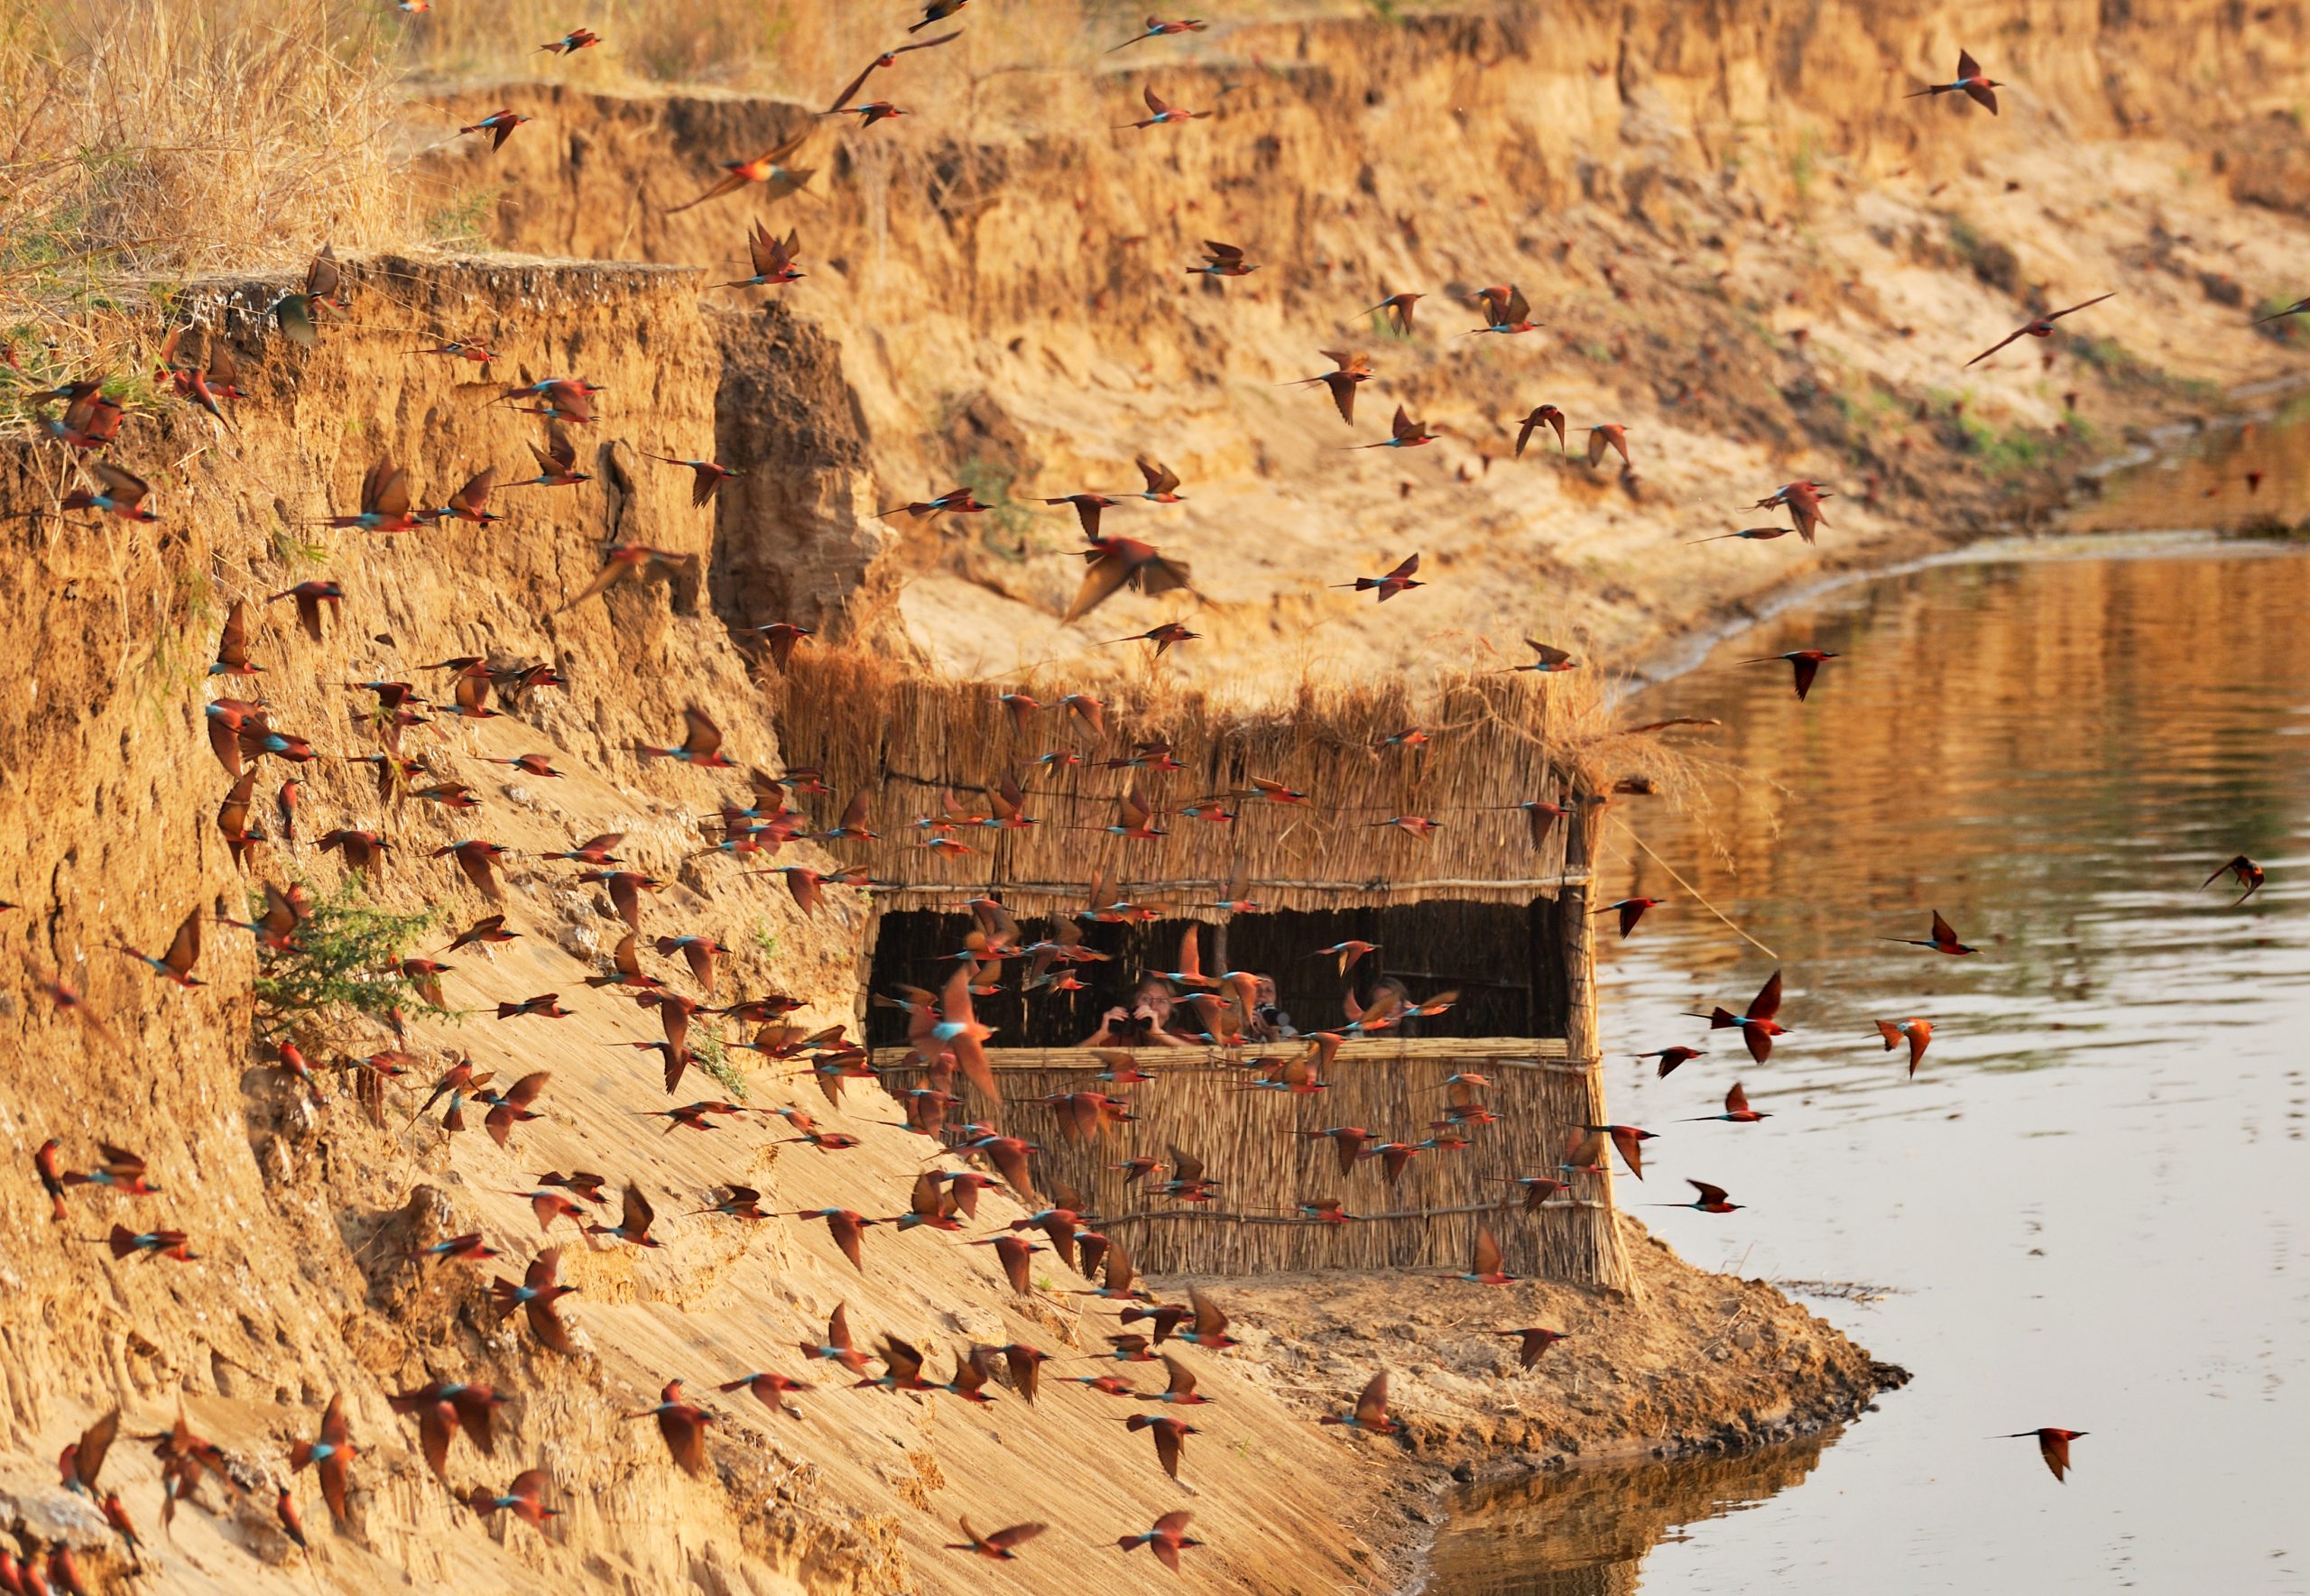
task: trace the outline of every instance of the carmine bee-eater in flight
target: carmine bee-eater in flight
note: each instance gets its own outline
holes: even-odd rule
[[[1738,1028],[1753,1058],[1760,1064],[1769,1061],[1774,1037],[1788,1033],[1775,1019],[1782,999],[1782,974],[1777,970],[1757,994],[1743,1015],[1736,1016],[1720,1006],[1705,1012],[1690,1013],[1690,1017],[1708,1019],[1711,1029]]]
[[[2243,890],[2233,902],[2233,908],[2251,896],[2264,885],[2266,881],[2266,871],[2248,856],[2240,853],[2220,867],[2203,881],[2200,891],[2226,873],[2232,875]]]
[[[1959,956],[1978,953],[1977,948],[1962,943],[1949,923],[1936,909],[1932,916],[1931,935],[1929,939],[1880,938],[1877,939],[1903,945],[1925,947],[1947,955]]]
[[[720,752],[723,737],[717,724],[695,705],[684,707],[685,740],[680,746],[670,748],[637,744],[636,752],[642,758],[670,758],[700,769],[735,769],[735,762]]]
[[[494,112],[473,125],[460,127],[460,134],[485,133],[490,134],[492,151],[500,149],[516,128],[535,119],[531,116],[519,114],[509,107]]]
[[[2042,339],[2050,337],[2055,330],[2054,324],[2061,318],[2114,297],[2115,290],[2093,299],[2029,321],[1990,348],[1965,363],[1967,367],[1989,357],[2025,336]]]
[[[695,474],[691,488],[691,503],[694,507],[703,507],[713,500],[724,481],[743,476],[744,473],[707,459],[688,459],[661,456],[643,450],[645,457],[689,469]]]
[[[1485,334],[1514,335],[1539,330],[1544,325],[1530,320],[1529,304],[1520,289],[1508,285],[1484,289],[1475,295],[1487,319],[1485,326],[1467,331],[1460,336],[1476,336]]]
[[[668,209],[667,214],[675,214],[755,183],[767,184],[767,198],[772,201],[804,189],[816,169],[790,169],[781,164],[805,143],[812,129],[807,127],[786,141],[752,160],[723,163],[727,176],[696,198]]]
[[[1113,53],[1146,40],[1205,31],[1207,25],[1205,21],[1198,19],[1185,19],[1167,22],[1150,15],[1143,30],[1108,50],[1104,53]]]
[[[1259,269],[1256,263],[1247,263],[1243,247],[1222,242],[1206,240],[1204,245],[1205,264],[1185,269],[1187,274],[1199,274],[1217,278],[1237,278],[1245,276]]]
[[[1922,1019],[1914,1018],[1898,1021],[1878,1020],[1872,1022],[1882,1038],[1884,1050],[1890,1052],[1906,1040],[1908,1050],[1908,1075],[1913,1077],[1929,1044],[1933,1032],[1931,1021]]]
[[[1376,591],[1378,602],[1383,603],[1401,593],[1428,585],[1413,577],[1420,564],[1420,555],[1416,551],[1381,577],[1358,577],[1350,583],[1330,585],[1339,588],[1350,588],[1358,593]]]
[[[2064,1481],[2070,1464],[2069,1443],[2089,1433],[2051,1427],[2043,1427],[2027,1432],[2013,1433],[2001,1438],[2031,1438],[2037,1443],[2043,1460],[2057,1481]]]
[[[961,36],[961,31],[957,30],[929,39],[898,46],[877,56],[837,95],[827,109],[829,113],[842,111],[861,90],[874,70],[894,67],[900,56],[905,53],[934,48],[952,42]]]
[[[1308,378],[1293,380],[1278,385],[1312,385],[1320,383],[1327,389],[1343,420],[1352,423],[1357,386],[1373,377],[1370,355],[1364,353],[1326,350],[1319,353],[1335,363],[1335,370]]]
[[[1532,411],[1520,422],[1514,454],[1520,458],[1534,431],[1543,425],[1553,428],[1559,439],[1560,453],[1569,454],[1566,439],[1566,424],[1562,410],[1553,404],[1542,404]]]
[[[1317,1420],[1320,1425],[1342,1426],[1377,1435],[1394,1435],[1400,1427],[1400,1423],[1390,1416],[1387,1411],[1389,1375],[1383,1370],[1367,1382],[1356,1398],[1352,1412],[1344,1416],[1325,1415]]]
[[[1640,897],[1631,897],[1604,906],[1591,912],[1600,914],[1618,912],[1618,936],[1623,940],[1632,932],[1647,910],[1659,906],[1661,900]]]
[[[1616,423],[1605,423],[1593,426],[1588,429],[1587,461],[1593,466],[1601,465],[1608,447],[1618,453],[1622,460],[1624,471],[1631,467],[1627,444],[1625,425]]]
[[[559,56],[574,55],[578,51],[593,47],[600,43],[599,36],[589,29],[578,28],[560,39],[541,46],[540,52],[554,53]]]
[[[1721,1214],[1742,1209],[1746,1205],[1731,1202],[1724,1188],[1705,1182],[1687,1177],[1687,1184],[1696,1189],[1696,1198],[1689,1204],[1659,1204],[1651,1205],[1690,1208],[1706,1213]]]
[[[1946,84],[1932,85],[1908,94],[1903,97],[1936,97],[1946,93],[1960,92],[1986,108],[1994,115],[1999,111],[1993,89],[2004,85],[1982,76],[1978,64],[1969,52],[1961,50],[1955,80]]]
[[[758,221],[752,226],[748,240],[749,255],[753,275],[717,285],[726,287],[780,286],[794,282],[805,275],[794,263],[799,232],[790,229],[785,239],[780,240]]]
[[[1419,292],[1397,292],[1389,294],[1379,303],[1360,313],[1368,316],[1385,312],[1390,316],[1393,330],[1400,336],[1409,336],[1413,327],[1417,301],[1427,296]]]
[[[1743,660],[1743,664],[1767,664],[1787,661],[1793,666],[1795,693],[1800,702],[1806,699],[1824,661],[1842,657],[1835,652],[1809,648],[1776,655]]]
[[[1401,448],[1424,446],[1436,440],[1441,435],[1428,429],[1427,424],[1411,419],[1403,406],[1398,405],[1391,421],[1391,437],[1375,443],[1359,446],[1341,446],[1349,448],[1372,448],[1381,447]]]
[[[1209,111],[1191,111],[1174,107],[1166,103],[1150,86],[1143,88],[1143,99],[1150,115],[1146,118],[1126,125],[1118,125],[1118,129],[1141,129],[1206,118],[1214,114]]]
[[[158,521],[157,513],[144,503],[151,491],[148,482],[106,460],[93,460],[86,467],[97,479],[97,488],[74,488],[62,497],[60,507],[64,511],[92,510],[133,521],[150,522]]]
[[[861,103],[818,114],[820,117],[845,115],[860,115],[862,128],[870,127],[881,121],[914,114],[888,101],[877,100]]]
[[[1750,1107],[1742,1084],[1735,1082],[1725,1094],[1723,1112],[1716,1114],[1695,1117],[1685,1122],[1724,1121],[1737,1123],[1755,1123],[1771,1115]]]
[[[1534,651],[1535,659],[1531,663],[1508,668],[1514,671],[1527,671],[1546,674],[1559,672],[1577,669],[1577,661],[1566,650],[1527,637],[1525,645]]]

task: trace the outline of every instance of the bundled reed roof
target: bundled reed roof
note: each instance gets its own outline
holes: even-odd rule
[[[1104,736],[1055,704],[1066,689],[941,680],[862,652],[803,650],[790,662],[779,723],[789,767],[818,769],[840,802],[862,788],[874,794],[873,826],[885,839],[869,856],[878,875],[904,881],[918,900],[992,891],[1025,911],[1080,907],[1094,878],[1104,872],[1121,893],[1163,897],[1185,915],[1221,899],[1240,871],[1249,871],[1252,896],[1266,909],[1330,909],[1446,897],[1520,903],[1587,879],[1572,826],[1557,823],[1536,848],[1523,801],[1559,802],[1584,786],[1551,681],[1502,671],[1452,677],[1421,699],[1400,681],[1346,687],[1303,684],[1284,702],[1254,709],[1182,687],[1133,686],[1104,694]],[[968,815],[988,814],[987,795],[1007,774],[1023,789],[1034,825],[1020,829],[967,828],[955,834],[973,852],[950,855],[925,847],[913,818],[939,814],[941,793],[951,789]],[[1136,785],[1168,835],[1143,839],[1111,835],[1120,797]],[[1160,743],[1181,770],[1119,767],[1140,745]],[[1254,776],[1308,795],[1306,803],[1275,803],[1252,789]],[[1004,691],[1029,694],[1047,706],[1019,719],[1001,699]],[[1178,812],[1202,799],[1236,815],[1224,825]],[[1438,823],[1426,838],[1385,823],[1405,815]],[[1079,766],[1036,764],[1055,749],[1080,756]],[[1391,746],[1387,740],[1416,729],[1425,743]]]

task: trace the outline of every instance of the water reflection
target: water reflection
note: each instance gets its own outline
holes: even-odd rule
[[[2310,890],[2303,816],[2310,799],[2310,558],[2262,547],[2208,546],[1941,566],[1830,594],[1726,644],[1693,673],[1648,692],[1631,714],[1714,715],[1704,802],[1681,814],[1630,801],[1602,859],[1602,888],[1668,900],[1600,964],[1614,1118],[1650,1127],[1645,1198],[1674,1200],[1687,1176],[1722,1184],[1750,1208],[1724,1218],[1648,1209],[1659,1231],[1693,1262],[1773,1278],[1885,1283],[1897,1296],[1808,1305],[1917,1378],[1821,1458],[1812,1481],[1728,1516],[1667,1514],[1622,1483],[1596,1488],[1588,1545],[1640,1549],[1675,1521],[1694,1526],[1641,1559],[1646,1591],[1900,1592],[1912,1591],[2310,1590],[2310,1558],[2289,1484],[2310,1474],[2310,1276],[2301,1268],[2310,1104]],[[1775,966],[1786,971],[1788,1036],[1762,1067],[1680,1011],[1747,999]],[[1561,1540],[1503,1536],[1496,1562],[1438,1578],[1436,1591],[1544,1590]],[[2093,1431],[2066,1486],[2052,1482],[2026,1443],[1985,1438],[2042,1423]],[[1929,1017],[1934,1043],[1914,1081],[1872,1034],[1872,1019]],[[1783,668],[1738,662],[1807,645],[1839,651],[1803,705]],[[2270,868],[2270,886],[2241,909],[2204,876],[2241,851]],[[1955,960],[1876,938],[1921,936],[1937,907],[1982,954]],[[1758,1128],[1695,1123],[1737,1078],[1772,1120]],[[1678,1041],[1712,1049],[1664,1082],[1626,1056]],[[1763,946],[1745,942],[1687,897],[1660,860]]]
[[[1585,1468],[1478,1490],[1468,1494],[1461,1518],[1437,1542],[1431,1561],[1435,1588],[1461,1596],[1621,1596],[1638,1588],[1638,1568],[1652,1545],[1690,1524],[1743,1510],[1805,1480],[1833,1436],[1804,1439],[1736,1456]]]

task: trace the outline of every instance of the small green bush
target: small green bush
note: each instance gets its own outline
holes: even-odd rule
[[[261,1031],[278,1036],[300,1023],[360,1015],[381,1019],[395,1006],[436,1016],[448,1013],[425,1003],[397,969],[437,917],[432,911],[402,915],[365,901],[365,885],[357,874],[349,874],[315,901],[295,936],[303,952],[261,953],[261,966],[253,986]],[[252,891],[249,913],[253,919],[265,912],[262,890]]]

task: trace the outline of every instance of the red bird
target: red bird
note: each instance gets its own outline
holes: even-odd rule
[[[2233,901],[2233,907],[2244,901],[2265,884],[2266,875],[2264,869],[2246,855],[2240,854],[2216,870],[2202,883],[2201,891],[2225,873],[2231,874],[2243,889],[2239,898]]]
[[[843,110],[861,89],[875,70],[894,67],[900,55],[912,51],[932,48],[950,42],[962,36],[958,30],[917,42],[901,45],[876,57],[837,95],[828,108],[829,113]]]
[[[461,127],[458,134],[489,133],[492,136],[492,151],[500,149],[516,127],[535,120],[530,116],[518,114],[509,108],[498,110],[481,119],[476,124]],[[461,346],[455,352],[464,354]]]
[[[1373,377],[1370,356],[1366,354],[1326,350],[1319,352],[1335,363],[1335,370],[1306,379],[1298,379],[1280,385],[1311,385],[1319,383],[1326,387],[1343,420],[1352,423],[1357,386]]]
[[[994,1561],[1016,1560],[1016,1547],[1043,1532],[1048,1527],[1040,1522],[1021,1523],[983,1536],[974,1530],[966,1518],[958,1520],[961,1530],[967,1539],[963,1543],[947,1545],[945,1549],[970,1552]]]
[[[1183,623],[1167,622],[1145,632],[1114,640],[1108,640],[1099,646],[1113,646],[1118,644],[1141,641],[1153,642],[1155,657],[1159,658],[1174,646],[1199,639],[1203,635],[1189,630]]]
[[[1395,332],[1400,337],[1408,337],[1412,329],[1417,300],[1428,296],[1420,292],[1397,292],[1388,294],[1381,301],[1359,313],[1369,316],[1384,312],[1390,316]]]
[[[484,1518],[499,1510],[508,1511],[535,1527],[542,1528],[546,1519],[559,1515],[560,1510],[543,1506],[542,1497],[551,1482],[547,1470],[534,1469],[519,1473],[504,1493],[493,1492],[484,1486],[474,1486],[466,1498],[467,1504]]]
[[[1400,1423],[1389,1416],[1387,1409],[1389,1375],[1383,1371],[1372,1377],[1358,1395],[1351,1413],[1344,1416],[1326,1415],[1318,1418],[1319,1425],[1335,1425],[1378,1435],[1394,1435],[1401,1428]]]
[[[1496,1238],[1489,1227],[1479,1227],[1474,1244],[1472,1268],[1458,1277],[1463,1281],[1486,1285],[1503,1285],[1514,1282],[1519,1278],[1505,1273],[1503,1256]]]
[[[198,909],[187,916],[179,927],[165,955],[156,957],[117,944],[116,947],[146,965],[158,976],[187,990],[207,983],[189,973],[200,953],[200,928],[204,915]]]
[[[1154,1442],[1160,1462],[1168,1475],[1176,1480],[1182,1459],[1186,1436],[1200,1433],[1197,1427],[1167,1415],[1133,1414],[1124,1421],[1128,1431],[1150,1430]]]
[[[1105,51],[1113,53],[1146,40],[1206,30],[1207,24],[1200,19],[1185,19],[1167,22],[1150,15],[1142,31]]]
[[[1520,1339],[1520,1343],[1519,1351],[1520,1367],[1526,1370],[1532,1368],[1548,1347],[1569,1337],[1565,1333],[1544,1328],[1529,1327],[1521,1329],[1498,1330],[1491,1333],[1497,1336]]]
[[[1476,296],[1487,318],[1487,324],[1460,336],[1488,334],[1513,335],[1538,330],[1545,325],[1529,320],[1529,305],[1521,291],[1511,285],[1483,289]]]
[[[1723,1113],[1697,1117],[1686,1122],[1723,1121],[1740,1123],[1753,1123],[1771,1115],[1752,1109],[1748,1102],[1742,1084],[1736,1081],[1725,1095]]]
[[[1960,943],[1954,929],[1936,909],[1933,913],[1930,939],[1877,938],[1897,944],[1927,947],[1944,955],[1960,956],[1978,953],[1978,948]]]
[[[1689,1204],[1663,1204],[1652,1205],[1686,1207],[1706,1213],[1723,1214],[1741,1209],[1745,1205],[1730,1202],[1725,1188],[1687,1177],[1687,1184],[1696,1189],[1696,1198]]]
[[[1378,602],[1383,603],[1401,593],[1428,585],[1413,577],[1420,564],[1420,555],[1416,552],[1400,562],[1383,577],[1376,578],[1359,577],[1350,583],[1330,585],[1335,587],[1351,588],[1356,592],[1376,591]]]
[[[500,1278],[491,1283],[498,1320],[504,1321],[518,1309],[523,1311],[532,1333],[541,1343],[562,1355],[577,1355],[566,1324],[559,1316],[557,1307],[559,1299],[578,1290],[578,1287],[558,1284],[559,1248],[543,1250],[528,1266],[522,1284]],[[573,1204],[568,1208],[574,1218],[577,1211]]]
[[[1186,1532],[1191,1515],[1187,1510],[1176,1510],[1160,1517],[1148,1532],[1118,1537],[1118,1547],[1127,1552],[1141,1545],[1147,1545],[1160,1563],[1174,1573],[1180,1572],[1179,1554],[1183,1549],[1200,1546],[1206,1544],[1187,1536]]]
[[[1142,90],[1143,98],[1150,114],[1148,117],[1125,125],[1119,125],[1117,130],[1146,128],[1211,117],[1215,114],[1208,111],[1189,111],[1171,106],[1156,93],[1150,85]]]
[[[1647,910],[1660,904],[1661,900],[1640,897],[1633,897],[1613,902],[1594,911],[1597,914],[1618,912],[1618,936],[1623,939],[1635,928]],[[1668,1073],[1665,1067],[1661,1074]]]
[[[1403,406],[1399,404],[1391,420],[1391,437],[1375,443],[1359,446],[1342,446],[1351,449],[1365,449],[1380,447],[1401,448],[1419,447],[1434,442],[1441,435],[1428,429],[1427,424],[1411,419]]]
[[[1694,1059],[1706,1056],[1705,1051],[1679,1045],[1634,1056],[1637,1059],[1652,1058],[1659,1060],[1658,1078],[1665,1078],[1682,1065]]]
[[[344,1415],[342,1395],[333,1396],[323,1415],[318,1441],[298,1442],[291,1448],[290,1462],[292,1473],[311,1466],[316,1467],[324,1496],[335,1523],[342,1527],[347,1517],[348,1465],[357,1450],[350,1441],[349,1425]]]
[[[705,1444],[707,1428],[716,1421],[713,1415],[682,1399],[681,1380],[676,1379],[666,1383],[659,1404],[637,1413],[622,1416],[628,1420],[654,1418],[671,1458],[682,1470],[695,1476],[706,1472]]]
[[[693,705],[684,707],[685,740],[679,747],[666,748],[638,744],[635,751],[642,758],[670,758],[700,769],[735,769],[735,762],[720,752],[724,738],[717,725],[700,709]]]
[[[1996,115],[1998,109],[1993,89],[2003,85],[1983,77],[1978,65],[1969,52],[1961,50],[1956,79],[1947,84],[1929,85],[1903,97],[1937,97],[1945,93],[1961,92]]]
[[[1898,1021],[1878,1020],[1872,1022],[1882,1038],[1885,1051],[1890,1052],[1905,1039],[1908,1048],[1908,1075],[1913,1077],[1931,1039],[1933,1028],[1929,1020],[1915,1018]]]
[[[696,198],[668,209],[667,215],[679,213],[753,183],[768,184],[768,198],[773,200],[802,189],[816,169],[790,169],[781,164],[805,143],[812,130],[808,127],[753,160],[722,163],[727,175]]]
[[[1736,1016],[1720,1006],[1698,1014],[1688,1011],[1690,1017],[1708,1019],[1711,1029],[1738,1027],[1753,1058],[1760,1064],[1769,1059],[1774,1037],[1788,1033],[1775,1019],[1782,999],[1782,973],[1777,970],[1757,994],[1743,1015]]]
[[[1786,661],[1793,666],[1795,692],[1800,702],[1806,700],[1824,661],[1842,657],[1837,653],[1813,648],[1807,648],[1778,655],[1744,660],[1748,664],[1765,664]]]
[[[1534,431],[1544,425],[1553,428],[1559,438],[1560,453],[1569,454],[1566,438],[1566,425],[1564,414],[1559,408],[1552,404],[1542,404],[1532,411],[1520,421],[1515,446],[1515,454],[1520,458]]]
[[[2069,1443],[2089,1433],[2048,1427],[2043,1427],[2027,1432],[2015,1433],[2001,1438],[2028,1438],[2037,1441],[2045,1462],[2058,1482],[2064,1481],[2070,1463]]]
[[[2055,329],[2054,323],[2069,315],[2114,297],[2114,291],[2030,321],[1965,364],[1967,367],[1993,355],[2024,336],[2040,338],[2049,338]]]

